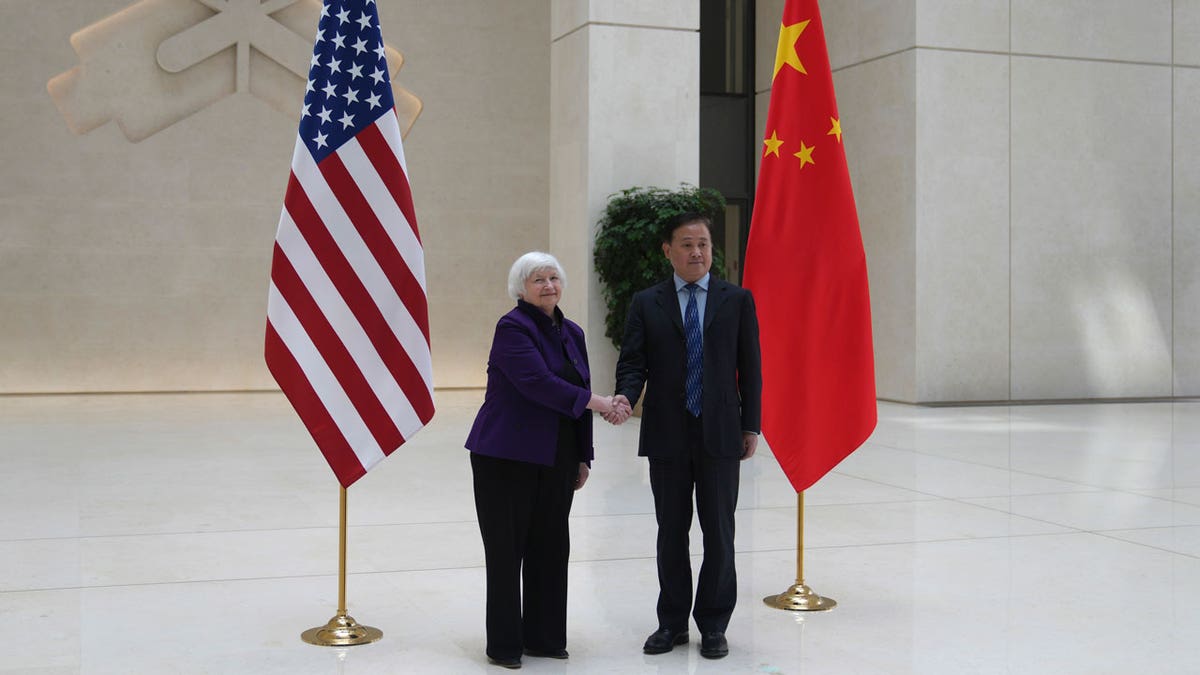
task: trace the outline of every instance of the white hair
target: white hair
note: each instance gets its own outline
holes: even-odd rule
[[[567,281],[565,273],[555,257],[545,252],[533,251],[520,256],[513,264],[508,275],[508,291],[511,298],[515,300],[520,299],[524,291],[524,284],[535,272],[545,269],[553,269],[557,274],[565,290]]]

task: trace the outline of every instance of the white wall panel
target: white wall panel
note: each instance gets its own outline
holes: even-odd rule
[[[1018,399],[1168,396],[1171,392],[1171,70],[1165,67],[1035,58],[1013,58],[1012,329],[1012,396]]]
[[[1172,0],[1011,0],[1013,53],[1160,63],[1169,63],[1171,58]]]
[[[920,49],[917,54],[916,173],[916,363],[918,400],[1003,400],[1009,397],[1009,63],[1008,56]]]
[[[1179,67],[1175,72],[1174,103],[1174,217],[1173,240],[1174,305],[1174,396],[1200,396],[1200,70]]]

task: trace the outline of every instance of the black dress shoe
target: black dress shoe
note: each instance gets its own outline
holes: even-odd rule
[[[647,638],[642,651],[647,654],[658,654],[670,652],[674,646],[679,645],[686,644],[689,639],[687,630],[677,631],[666,628],[660,628]]]
[[[557,659],[565,659],[569,658],[569,654],[566,649],[546,650],[541,650],[529,648],[524,648],[524,654],[528,656]]]
[[[519,656],[516,657],[500,658],[488,656],[488,663],[510,669],[520,669],[522,664]]]
[[[727,640],[723,632],[718,632],[715,631],[702,633],[700,652],[701,656],[710,659],[718,659],[727,656],[729,651]]]

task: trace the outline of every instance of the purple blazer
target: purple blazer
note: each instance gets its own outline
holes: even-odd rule
[[[584,334],[579,326],[563,317],[561,310],[555,308],[555,314],[562,327],[561,334],[552,319],[535,306],[520,300],[515,308],[501,317],[497,324],[489,358],[486,395],[465,444],[470,451],[483,455],[553,466],[555,462],[560,416],[578,419],[577,450],[580,460],[590,463],[593,458],[592,416],[585,408],[591,397],[590,380]],[[563,344],[572,364],[584,382],[584,387],[575,386],[555,374],[564,366]]]

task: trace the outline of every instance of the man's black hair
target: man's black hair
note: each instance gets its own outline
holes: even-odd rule
[[[700,223],[704,225],[708,231],[710,239],[712,238],[712,221],[707,215],[697,212],[685,212],[670,220],[663,228],[661,234],[662,242],[668,244],[672,241],[673,235],[678,228],[695,223]]]

